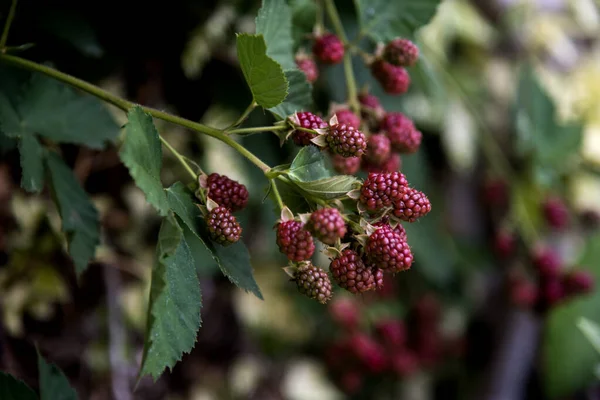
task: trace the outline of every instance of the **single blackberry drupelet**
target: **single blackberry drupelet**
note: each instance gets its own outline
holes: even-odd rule
[[[236,242],[241,238],[242,229],[236,219],[231,213],[229,209],[220,205],[211,210],[206,217],[206,221],[210,237],[214,241],[224,246],[227,246]]]
[[[307,260],[311,258],[314,252],[315,248],[312,236],[304,227],[302,223],[298,221],[292,220],[291,221],[281,222],[277,225],[276,242],[281,252],[286,255],[289,260],[297,262]]]
[[[332,260],[329,268],[334,281],[341,287],[354,294],[362,293],[368,291],[376,289],[377,283],[372,269],[366,266],[359,255],[354,250],[348,249],[344,249],[341,255]]]
[[[306,229],[310,232],[323,243],[330,245],[334,245],[337,240],[343,238],[347,231],[346,225],[342,215],[337,208],[323,208],[313,212],[311,215],[309,220],[306,225]]]
[[[224,175],[220,175],[216,173],[211,173],[207,179],[207,184],[208,196],[218,204],[227,208],[234,212],[244,209],[246,206],[248,201],[249,195],[247,188],[243,185],[231,179]]]
[[[332,288],[329,276],[325,271],[313,265],[309,262],[306,262],[299,266],[292,279],[296,284],[299,291],[301,293],[312,299],[316,300],[322,304],[326,304],[332,297]]]

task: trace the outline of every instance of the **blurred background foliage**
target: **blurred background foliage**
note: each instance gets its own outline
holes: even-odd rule
[[[600,280],[600,237],[575,230],[557,236],[545,228],[540,209],[542,198],[553,192],[565,197],[574,215],[600,210],[600,7],[594,0],[444,0],[432,22],[417,33],[422,60],[409,70],[413,82],[409,94],[399,97],[386,96],[358,57],[353,61],[358,81],[380,97],[386,110],[406,112],[424,133],[424,144],[417,154],[404,157],[402,169],[414,186],[428,194],[434,209],[425,219],[406,227],[416,261],[410,272],[397,276],[393,296],[356,299],[370,319],[385,316],[403,318],[412,302],[427,293],[435,293],[443,309],[442,332],[448,337],[464,338],[466,346],[459,365],[445,359],[442,366],[388,385],[376,380],[375,389],[357,394],[355,398],[457,399],[502,398],[490,389],[507,363],[530,362],[503,356],[512,340],[522,340],[535,354],[535,366],[513,367],[527,375],[510,398],[598,398],[595,371],[600,358],[575,324],[583,316],[600,323],[600,291],[557,307],[543,319],[512,307],[500,287],[506,267],[491,251],[494,226],[512,226],[529,242],[536,235],[560,250],[569,264],[585,266]],[[337,332],[328,309],[299,296],[280,271],[286,262],[275,246],[273,204],[264,200],[267,181],[261,173],[224,144],[156,120],[163,137],[207,170],[227,175],[250,188],[250,204],[239,216],[265,302],[230,285],[207,254],[197,256],[203,296],[202,325],[194,351],[155,384],[144,378],[133,395],[129,392],[141,358],[151,269],[159,219],[133,184],[114,150],[101,152],[66,146],[65,157],[102,214],[103,240],[95,261],[77,284],[60,232],[60,219],[46,197],[30,196],[19,189],[18,155],[10,141],[0,143],[3,154],[0,166],[0,275],[2,319],[0,326],[0,366],[36,387],[35,343],[64,370],[82,398],[97,399],[334,399],[350,397],[329,377],[322,352]],[[35,43],[23,56],[42,61],[129,99],[217,127],[225,127],[239,116],[251,99],[236,60],[234,32],[252,32],[259,1],[177,0],[166,3],[106,0],[99,2],[21,0],[11,37],[12,43]],[[326,114],[331,102],[343,103],[346,93],[342,65],[326,68],[314,86],[316,108]],[[291,143],[280,147],[277,136],[266,133],[239,139],[246,147],[271,166],[290,162],[296,150]],[[491,216],[480,190],[487,179],[501,177],[511,182],[511,217],[500,221]],[[297,48],[311,49],[306,37],[314,23],[314,1],[288,0],[294,11],[294,37]],[[352,2],[337,1],[349,37],[359,32]],[[167,187],[183,174],[179,165],[165,153],[162,181]],[[268,125],[272,117],[256,110],[244,125]],[[117,124],[125,124],[125,114],[111,109]],[[327,266],[327,258],[318,254],[315,264]],[[3,18],[9,5],[6,0],[0,1]],[[371,51],[375,44],[362,40],[364,48]],[[521,338],[511,339],[515,332],[525,332]]]

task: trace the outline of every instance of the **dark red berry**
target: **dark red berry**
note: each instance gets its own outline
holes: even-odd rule
[[[402,240],[407,240],[407,235],[404,227],[399,223],[392,229],[400,236]],[[390,224],[389,223],[389,216],[385,216],[372,225],[375,227],[381,227],[386,226],[391,228]]]
[[[360,319],[359,311],[356,303],[347,297],[341,297],[330,303],[329,310],[332,319],[346,329],[351,330],[357,327]]]
[[[402,240],[402,237],[389,226],[383,226],[376,229],[368,238],[365,248],[365,253],[369,261],[373,266],[381,269],[385,272],[398,272],[407,270],[411,267],[413,260],[413,256],[410,248],[406,240]]]
[[[565,203],[560,198],[556,197],[552,197],[547,199],[546,199],[543,205],[543,210],[547,223],[552,227],[556,229],[562,229],[566,228],[569,224],[569,212],[567,207]]]
[[[330,149],[333,153],[341,155],[345,157],[360,157],[365,152],[367,144],[366,139],[363,133],[353,127],[343,124],[337,124],[329,127],[326,137],[326,141]]]
[[[234,212],[244,209],[247,204],[249,196],[248,190],[244,185],[232,180],[226,176],[213,173],[208,176],[207,181],[208,197],[209,197],[218,204],[227,208]]]
[[[364,182],[361,189],[360,202],[366,206],[367,210],[372,211],[379,211],[386,207],[391,207],[395,199],[399,199],[403,194],[408,186],[408,182],[405,176],[399,172],[394,172],[390,173],[370,173]]]
[[[408,90],[410,83],[410,77],[407,71],[402,67],[395,66],[383,60],[376,60],[371,66],[371,72],[376,79],[381,85],[385,92],[389,94],[403,94]]]
[[[311,57],[305,56],[297,56],[295,60],[297,66],[299,70],[300,70],[305,74],[306,78],[309,83],[314,83],[318,79],[319,73],[318,68],[315,62]]]
[[[595,284],[595,280],[593,275],[589,271],[583,270],[576,270],[565,275],[563,280],[565,289],[568,295],[577,295],[581,294],[590,293],[594,288]]]
[[[516,239],[513,233],[507,230],[503,229],[498,231],[494,239],[494,248],[495,252],[500,258],[504,259],[510,257],[514,252],[516,245]]]
[[[538,297],[538,289],[536,285],[532,282],[528,280],[524,279],[523,280],[510,284],[510,298],[512,303],[517,306],[523,308],[528,309],[532,308],[536,304]]]
[[[334,34],[328,33],[315,39],[313,46],[313,53],[318,60],[324,64],[335,64],[340,63],[344,55],[344,46],[341,40]]]
[[[365,155],[365,159],[369,162],[377,165],[381,164],[389,158],[391,151],[391,143],[389,138],[385,134],[381,133],[372,135],[368,138],[367,149]]]
[[[389,112],[383,118],[380,127],[381,130],[385,131],[389,139],[394,150],[403,153],[413,153],[417,151],[422,141],[422,136],[421,132],[417,130],[412,121],[403,114],[399,112]]]
[[[312,299],[316,300],[322,304],[326,304],[332,297],[332,289],[329,275],[324,270],[312,265],[309,261],[299,266],[292,280],[296,282],[299,292]]]
[[[500,178],[491,178],[486,180],[483,187],[483,199],[485,203],[495,206],[500,206],[504,205],[508,202],[509,192],[508,186],[505,180]]]
[[[376,289],[375,277],[372,269],[366,266],[358,254],[354,250],[348,249],[344,249],[341,255],[332,260],[329,268],[334,281],[341,287],[354,294],[362,293],[368,291]]]
[[[212,209],[208,214],[206,218],[206,221],[209,233],[212,240],[224,246],[226,246],[237,242],[240,238],[242,231],[242,229],[236,219],[231,213],[229,209],[223,206],[219,206]]]
[[[406,377],[411,375],[418,371],[419,367],[419,361],[417,356],[411,351],[406,349],[403,349],[398,352],[392,355],[391,360],[392,366],[395,373],[400,377]]]
[[[387,173],[396,172],[400,171],[402,163],[401,156],[396,153],[391,153],[389,157],[382,163],[378,165],[370,163],[363,158],[363,161],[361,165],[364,171],[370,173]]]
[[[348,175],[352,175],[356,174],[359,170],[361,165],[361,157],[345,157],[335,153],[332,157],[332,163],[335,171],[341,174]]]
[[[431,210],[431,205],[429,200],[425,194],[413,188],[408,188],[407,186],[400,196],[395,198],[393,204],[393,213],[396,217],[408,222],[414,222],[419,218],[428,214]]]
[[[337,117],[338,123],[347,125],[352,127],[356,129],[360,128],[361,121],[359,117],[350,110],[348,109],[341,109],[334,112]]]
[[[381,104],[379,100],[375,95],[367,93],[360,93],[358,97],[359,102],[362,106],[375,110],[382,108]]]
[[[379,373],[385,370],[388,364],[388,360],[384,350],[375,340],[363,333],[355,333],[351,339],[351,347],[355,355],[364,365],[370,372]]]
[[[327,123],[322,120],[319,116],[309,112],[299,112],[290,117],[291,122],[295,125],[301,127],[314,130],[315,129],[323,129],[327,127]],[[312,145],[311,139],[315,138],[317,134],[297,129],[292,132],[292,138],[295,144],[301,146]]]
[[[544,304],[547,307],[551,307],[559,303],[566,296],[565,289],[563,283],[559,277],[554,277],[546,280],[541,283],[541,293]]]
[[[540,247],[535,250],[533,255],[532,260],[533,265],[540,275],[545,278],[549,278],[556,277],[560,274],[562,267],[561,259],[558,253],[549,248],[545,247]]]
[[[396,319],[383,319],[385,320],[378,321],[375,326],[375,330],[386,346],[390,348],[395,349],[399,348],[405,345],[407,336],[406,329],[403,321]]]
[[[277,226],[277,244],[281,252],[286,255],[289,260],[297,262],[307,260],[311,258],[314,252],[315,248],[312,236],[303,226],[301,222],[293,220],[292,221],[280,222]]]
[[[334,245],[337,240],[343,238],[347,231],[346,225],[342,215],[337,208],[323,208],[313,212],[311,215],[309,220],[306,225],[306,229],[310,231],[314,236],[322,242],[329,245]]]
[[[383,58],[390,63],[397,66],[412,66],[417,62],[419,55],[418,47],[414,43],[407,39],[402,39],[398,38],[391,41],[385,46],[383,53]]]

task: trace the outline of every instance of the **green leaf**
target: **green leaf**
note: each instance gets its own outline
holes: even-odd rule
[[[0,155],[4,154],[17,147],[18,143],[14,138],[11,138],[6,135],[0,130]]]
[[[361,30],[378,41],[386,42],[398,37],[412,38],[417,29],[427,24],[433,17],[441,0],[398,0],[394,1],[386,0],[355,0],[355,3],[360,24]]]
[[[56,142],[78,144],[99,149],[104,147],[107,142],[112,142],[119,133],[119,128],[108,111],[99,100],[93,97],[80,95],[67,86],[40,74],[32,74],[27,83],[19,86],[12,84],[9,90],[0,92],[0,123],[5,134],[11,137],[21,137],[35,133],[48,138]],[[0,75],[7,70],[0,68]],[[11,74],[10,68],[6,73]]]
[[[325,178],[313,181],[297,181],[292,179],[297,186],[304,192],[312,197],[319,199],[328,200],[342,198],[351,190],[359,188],[361,184],[360,180],[353,176],[345,175],[338,175],[333,177]]]
[[[236,243],[226,247],[213,243],[211,240],[199,208],[195,205],[196,201],[192,192],[185,187],[182,183],[178,182],[173,185],[166,190],[170,206],[175,213],[183,222],[195,235],[198,240],[198,243],[189,242],[190,246],[202,244],[210,251],[212,256],[219,266],[224,275],[228,277],[230,281],[242,289],[251,292],[259,298],[263,299],[261,292],[255,280],[248,250],[242,241]]]
[[[547,395],[551,398],[560,398],[570,395],[594,382],[596,378],[595,369],[600,361],[600,356],[589,341],[584,339],[577,325],[581,318],[585,318],[597,324],[600,324],[600,292],[597,287],[593,294],[579,297],[551,310],[546,320],[544,335],[542,346],[544,379]],[[586,250],[581,260],[576,264],[588,267],[593,274],[597,282],[600,278],[600,235],[596,235],[589,240]]]
[[[242,71],[252,93],[254,100],[260,105],[265,108],[270,108],[279,105],[286,97],[288,93],[288,83],[285,77],[282,67],[274,60],[268,56],[265,41],[262,35],[237,34],[237,52]]]
[[[267,55],[280,64],[283,69],[291,69],[296,67],[294,59],[292,32],[292,12],[290,8],[284,0],[263,0],[256,21],[256,33],[263,35],[267,48]]]
[[[305,146],[298,152],[291,165],[287,174],[291,179],[297,182],[306,182],[330,177],[334,174],[326,166],[325,157],[322,151],[321,151],[315,146]]]
[[[306,36],[312,32],[316,22],[317,4],[312,0],[290,0],[289,3],[292,10],[293,17],[292,18],[292,35],[294,40],[295,50],[306,40]]]
[[[120,158],[127,167],[136,184],[144,193],[148,202],[153,205],[160,215],[166,216],[170,207],[160,179],[160,174],[162,166],[162,149],[159,134],[155,127],[151,116],[139,106],[135,106],[129,110],[125,139],[119,154]]]
[[[37,400],[37,396],[35,392],[28,386],[23,382],[8,374],[0,371],[0,399],[5,400]]]
[[[587,339],[592,345],[596,351],[600,354],[600,326],[594,322],[586,318],[581,318],[577,324],[578,328],[580,329]]]
[[[174,217],[171,215],[164,219],[160,229],[156,253],[156,260],[153,268],[148,313],[148,318],[143,358],[139,377],[150,374],[156,381],[166,367],[172,369],[181,358],[184,353],[189,353],[194,346],[201,323],[200,311],[201,307],[201,297],[200,288],[194,261],[189,247],[184,238],[183,231]]]
[[[552,100],[539,83],[531,66],[525,64],[520,76],[518,94],[514,108],[517,137],[517,150],[522,157],[532,157],[537,178],[542,184],[548,184],[556,180],[557,175],[566,171],[575,160],[580,152],[583,130],[581,125],[573,123],[559,124],[556,108]]]
[[[22,187],[29,192],[39,192],[43,188],[44,182],[44,168],[43,164],[44,150],[40,143],[34,135],[24,135],[19,142],[20,161],[22,170],[21,188]]]
[[[69,252],[74,262],[77,274],[81,275],[94,255],[96,247],[99,243],[100,223],[97,211],[86,193],[80,185],[76,177],[57,154],[50,152],[45,159],[49,171],[53,196],[62,220],[62,231],[67,235]]]
[[[40,388],[40,400],[77,400],[78,398],[76,391],[71,387],[68,380],[62,371],[54,364],[48,364],[38,351],[38,364]]]
[[[313,107],[312,89],[312,85],[309,84],[304,73],[296,69],[292,70],[286,70],[285,73],[286,78],[289,84],[289,94],[282,103],[268,110],[281,119],[284,119],[288,116],[297,112],[309,110]]]

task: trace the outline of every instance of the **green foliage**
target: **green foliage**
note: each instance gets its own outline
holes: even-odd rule
[[[554,103],[539,83],[531,66],[525,65],[520,76],[517,99],[514,107],[517,138],[517,150],[522,157],[530,157],[537,177],[541,184],[550,184],[556,180],[558,175],[567,171],[579,153],[582,137],[582,127],[578,124],[573,123],[565,124],[559,124],[558,117]]]
[[[300,46],[300,44],[306,40],[305,36],[311,33],[315,24],[317,9],[316,2],[312,0],[289,0],[290,7],[292,8],[292,34],[294,41],[294,45],[296,49]]]
[[[600,353],[600,326],[594,322],[586,318],[581,318],[577,324],[578,327],[592,345],[595,348],[596,352]]]
[[[77,400],[78,396],[74,389],[70,385],[68,380],[62,371],[54,364],[48,364],[38,352],[38,364],[40,388],[40,400]]]
[[[94,255],[96,247],[99,243],[100,227],[98,212],[79,183],[72,170],[67,167],[59,156],[52,152],[47,152],[46,163],[49,172],[53,197],[62,219],[62,229],[67,237],[69,251],[74,262],[77,274],[81,275]]]
[[[251,292],[260,299],[264,299],[255,280],[249,254],[245,245],[240,241],[232,245],[226,247],[213,243],[204,224],[202,215],[196,203],[193,193],[187,189],[184,185],[178,182],[166,190],[171,208],[174,212],[194,234],[197,240],[188,242],[189,246],[193,248],[197,246],[205,246],[210,252],[212,256],[219,266],[224,275],[228,277],[230,281],[242,289]]]
[[[286,98],[288,91],[288,83],[285,77],[282,67],[274,60],[267,55],[267,50],[264,37],[261,35],[237,34],[237,52],[242,71],[252,93],[255,102],[265,108],[269,108],[277,106]]]
[[[40,192],[44,185],[44,168],[43,164],[44,156],[44,149],[34,135],[24,135],[19,142],[20,161],[22,172],[21,186],[26,190],[30,192]]]
[[[153,123],[152,117],[139,106],[135,106],[128,112],[128,122],[126,126],[126,135],[119,155],[122,161],[127,167],[136,184],[144,193],[148,202],[153,205],[160,215],[166,216],[170,208],[160,178],[160,174],[162,166],[162,149],[159,135]]]
[[[0,399],[7,400],[37,400],[37,394],[23,382],[10,375],[0,371]]]
[[[292,69],[296,67],[294,59],[292,33],[292,12],[290,8],[284,0],[263,0],[261,8],[256,19],[256,33],[263,35],[267,50],[267,55],[280,64],[283,69]]]
[[[580,389],[584,388],[596,379],[594,371],[596,366],[600,361],[600,356],[589,341],[582,338],[582,334],[576,324],[582,317],[600,324],[600,292],[597,288],[593,294],[580,297],[563,305],[553,309],[548,316],[544,332],[543,347],[543,363],[544,380],[547,394],[552,398],[560,398],[570,395]],[[589,240],[586,251],[578,265],[588,266],[594,275],[596,282],[600,279],[600,235],[596,235]]]
[[[289,84],[289,94],[282,103],[269,109],[274,115],[281,119],[282,119],[296,112],[311,110],[313,106],[312,89],[312,85],[306,80],[306,76],[301,70],[285,70],[285,76]]]
[[[342,198],[350,191],[354,189],[360,188],[361,182],[360,180],[352,176],[344,175],[339,175],[312,181],[307,181],[293,180],[298,187],[311,198],[326,200],[330,200]]]
[[[113,141],[119,133],[119,129],[107,110],[98,99],[88,96],[81,96],[67,86],[54,80],[39,74],[31,74],[26,83],[20,85],[12,84],[7,90],[0,93],[0,125],[7,136],[19,138],[26,135],[37,134],[59,143],[72,143],[98,149],[103,148],[107,142]],[[0,73],[6,73],[11,77],[11,70],[2,68]]]
[[[169,216],[164,219],[160,230],[156,252],[156,261],[153,269],[149,303],[145,347],[140,373],[140,377],[149,374],[156,380],[161,375],[165,368],[172,368],[180,360],[183,353],[189,353],[194,345],[200,324],[201,294],[194,262],[190,249],[184,238],[183,231],[174,216]]]
[[[417,29],[427,24],[434,16],[441,0],[398,0],[394,1],[386,0],[354,0],[359,18],[361,30],[374,39],[378,41],[386,42],[397,37],[403,37],[412,38]]]
[[[300,150],[294,159],[287,173],[290,178],[295,181],[307,182],[330,177],[333,175],[331,170],[326,167],[325,158],[322,151],[320,151],[316,146],[306,146]]]

